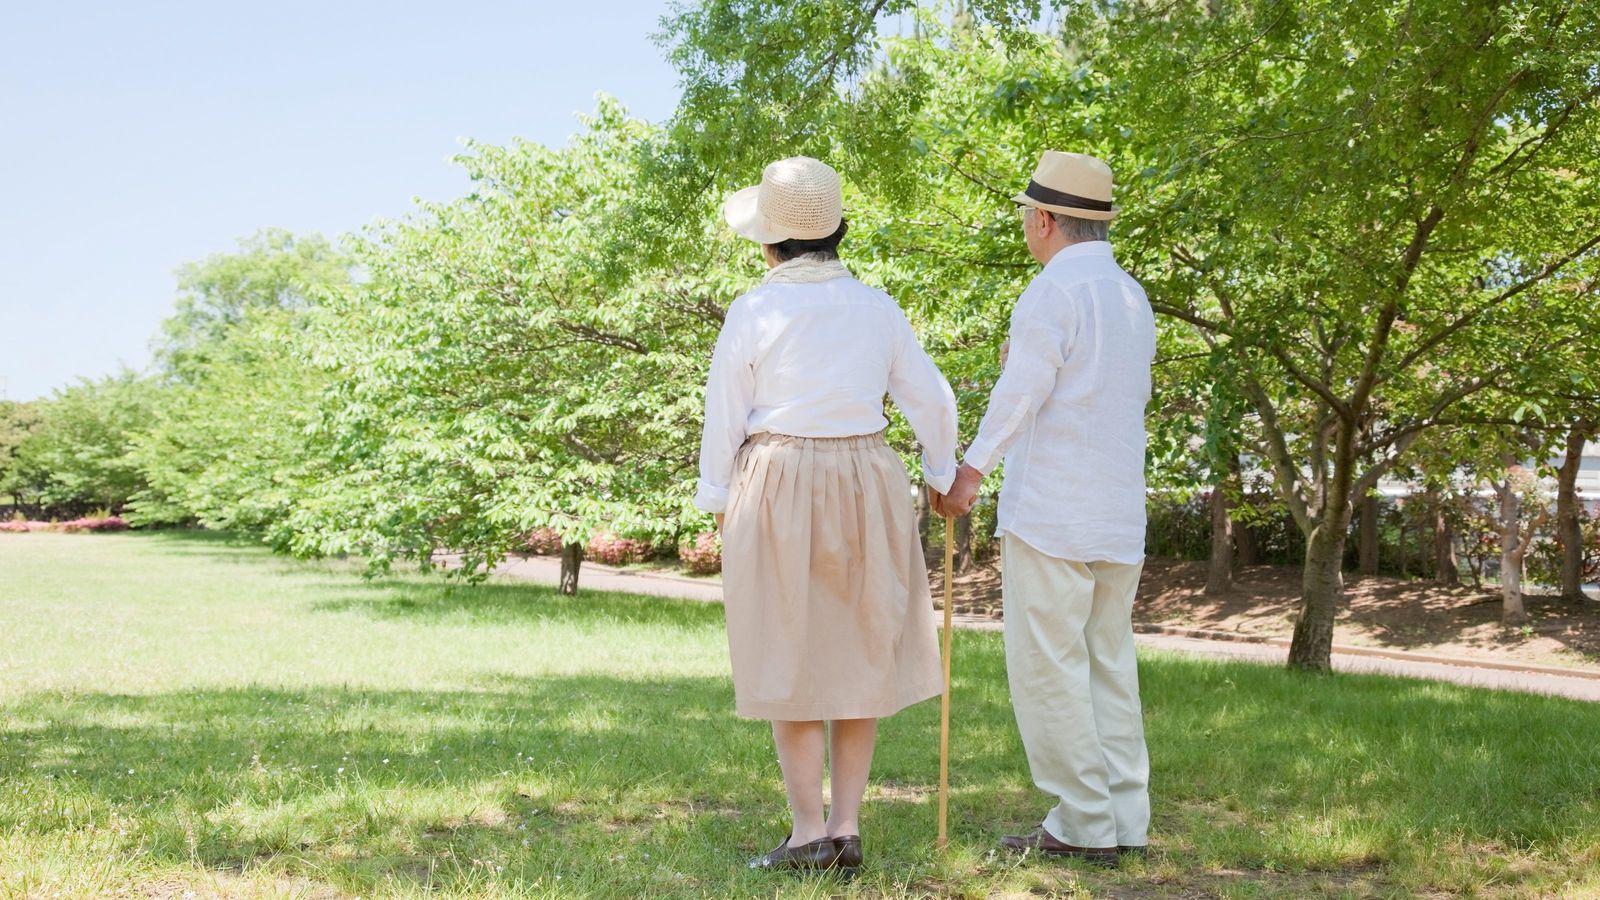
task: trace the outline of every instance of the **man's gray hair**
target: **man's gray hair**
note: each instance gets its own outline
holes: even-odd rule
[[[1108,241],[1108,221],[1082,218],[1052,211],[1050,214],[1055,223],[1069,242]]]

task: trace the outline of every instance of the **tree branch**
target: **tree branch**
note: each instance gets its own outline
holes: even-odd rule
[[[1578,247],[1540,269],[1537,273],[1510,287],[1481,304],[1476,308],[1454,320],[1420,343],[1401,359],[1395,371],[1405,371],[1423,355],[1441,344],[1496,306],[1537,284],[1594,247],[1600,246],[1600,229],[1595,235]]]

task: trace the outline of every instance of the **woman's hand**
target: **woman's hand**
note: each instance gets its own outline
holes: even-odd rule
[[[725,514],[721,513],[714,514],[717,533],[718,531],[719,535],[723,530],[725,518]]]
[[[1002,368],[1006,365],[1008,358],[1010,341],[1008,339],[1002,343],[999,353],[999,360]]]

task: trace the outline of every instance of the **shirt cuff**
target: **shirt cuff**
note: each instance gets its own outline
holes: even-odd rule
[[[992,458],[995,454],[995,448],[980,439],[974,441],[967,449],[963,456],[963,461],[987,477],[997,466],[1000,460]]]
[[[953,453],[947,456],[942,467],[937,470],[931,467],[925,454],[922,461],[924,480],[926,484],[941,494],[947,494],[954,482],[958,467]]]
[[[702,511],[713,514],[725,512],[728,501],[729,492],[727,488],[719,487],[700,479],[694,502],[695,506]]]

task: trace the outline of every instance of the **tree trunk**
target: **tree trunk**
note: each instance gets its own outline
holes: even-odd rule
[[[1455,551],[1453,530],[1445,513],[1445,504],[1441,493],[1437,487],[1429,488],[1428,501],[1433,523],[1434,557],[1434,580],[1441,585],[1455,586],[1460,584],[1459,566]]]
[[[568,542],[563,547],[562,553],[559,586],[559,593],[570,596],[577,594],[579,579],[579,570],[583,561],[585,552],[583,544],[576,542]]]
[[[1397,557],[1400,578],[1408,578],[1408,525],[1403,515],[1399,521]]]
[[[1324,672],[1331,670],[1331,654],[1335,621],[1343,595],[1342,563],[1351,517],[1356,464],[1354,423],[1341,423],[1336,439],[1330,474],[1319,499],[1320,521],[1316,521],[1307,536],[1301,601],[1289,651],[1288,668]]]
[[[1255,529],[1252,525],[1242,523],[1234,529],[1238,553],[1238,566],[1252,566],[1260,564],[1260,551]]]
[[[969,566],[971,561],[972,536],[971,515],[957,518],[954,529],[955,535],[955,543],[953,557],[953,567],[956,572],[965,572]]]
[[[1212,531],[1208,578],[1204,594],[1212,596],[1224,595],[1231,591],[1233,582],[1233,570],[1235,563],[1233,545],[1233,526],[1227,486],[1218,484],[1211,492],[1211,517]]]
[[[1374,495],[1370,494],[1362,499],[1360,518],[1360,538],[1358,550],[1359,562],[1359,571],[1362,576],[1374,576],[1378,574],[1379,564],[1379,520],[1380,508],[1378,498]]]
[[[1499,497],[1499,525],[1501,548],[1500,579],[1503,605],[1502,622],[1504,626],[1519,626],[1529,621],[1522,599],[1521,504],[1515,485],[1510,479],[1495,486]]]
[[[1303,575],[1301,601],[1292,639],[1288,663],[1290,668],[1319,671],[1330,671],[1334,623],[1343,594],[1342,564],[1344,553],[1344,538],[1349,519],[1330,511],[1328,519],[1315,529],[1307,542]]]
[[[1558,472],[1558,487],[1556,513],[1556,530],[1562,553],[1561,578],[1561,598],[1568,603],[1582,604],[1585,599],[1583,591],[1583,538],[1576,486],[1576,482],[1587,438],[1593,426],[1589,423],[1580,422],[1568,433],[1563,464]]]

